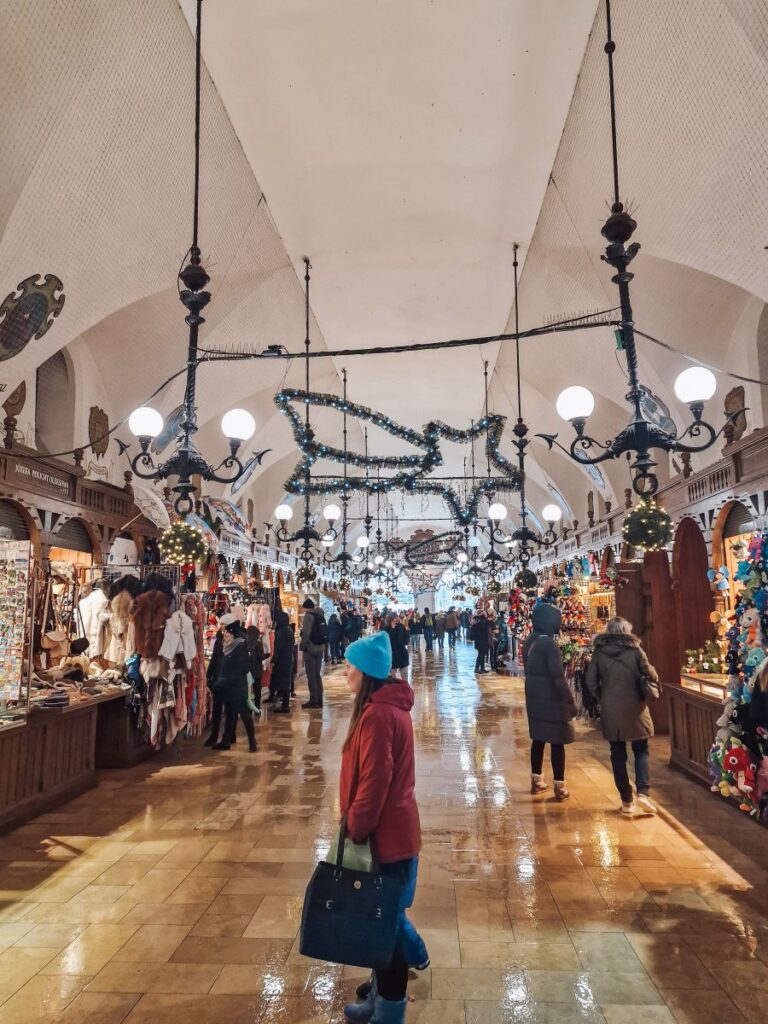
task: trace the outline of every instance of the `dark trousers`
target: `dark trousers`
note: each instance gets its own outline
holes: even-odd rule
[[[455,646],[457,637],[457,628],[448,629],[449,646],[451,647]]]
[[[433,641],[434,635],[432,627],[424,627],[425,646],[427,651],[432,651],[433,647]]]
[[[310,702],[318,707],[323,705],[322,654],[314,654],[307,651],[304,654],[304,661],[308,684]]]
[[[210,735],[214,742],[218,741],[224,710],[224,702],[214,689],[212,692],[212,704],[211,727]],[[234,725],[232,735],[234,739]],[[226,728],[224,734],[226,737]]]
[[[242,701],[224,702],[225,722],[223,741],[229,744],[233,743],[238,716],[242,721],[251,747],[255,748],[256,744],[255,730],[252,712],[246,703]]]
[[[475,670],[476,672],[485,671],[485,663],[489,652],[487,647],[482,647],[477,649],[477,654]]]
[[[330,641],[330,650],[331,660],[337,662],[342,661],[342,644],[340,639]]]
[[[611,761],[615,783],[623,802],[629,804],[632,800],[632,789],[627,768],[627,744],[623,741],[610,741],[610,747]],[[649,766],[649,745],[647,739],[631,741],[635,764],[635,781],[638,794],[648,794],[650,789]]]
[[[490,661],[491,667],[493,671],[497,671],[498,667],[498,646],[495,644],[490,647]]]
[[[565,767],[566,761],[565,746],[561,744],[551,744],[551,762],[554,780],[560,782],[565,781]],[[546,744],[540,741],[533,741],[531,747],[531,770],[534,775],[542,775],[545,748]]]

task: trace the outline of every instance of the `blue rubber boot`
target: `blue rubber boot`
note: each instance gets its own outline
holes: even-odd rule
[[[370,1024],[405,1024],[407,1003],[407,998],[399,1001],[389,1001],[377,996],[375,1000],[374,1013],[372,1018]]]
[[[367,996],[361,1003],[349,1004],[344,1008],[344,1013],[346,1021],[350,1024],[368,1024],[372,1019],[374,1014],[376,995],[377,997],[375,972],[373,972],[371,978],[370,987]]]

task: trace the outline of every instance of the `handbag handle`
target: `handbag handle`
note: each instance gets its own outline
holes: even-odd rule
[[[335,866],[338,871],[342,870],[345,845],[347,838],[347,816],[345,813],[341,820],[336,862]],[[381,867],[372,837],[369,837],[371,850],[372,868],[372,874],[377,877],[381,877]]]

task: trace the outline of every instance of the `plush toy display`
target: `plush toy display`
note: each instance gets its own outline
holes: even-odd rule
[[[750,707],[755,681],[765,665],[768,654],[768,633],[765,628],[768,605],[768,536],[758,533],[753,536],[748,546],[741,542],[733,545],[734,553],[741,558],[734,579],[744,585],[738,597],[732,625],[727,628],[720,622],[718,630],[728,645],[724,660],[730,691],[717,724],[718,729],[709,759],[712,791],[738,800],[740,809],[754,816],[768,818],[768,735],[755,724]],[[710,580],[717,587],[716,573]]]

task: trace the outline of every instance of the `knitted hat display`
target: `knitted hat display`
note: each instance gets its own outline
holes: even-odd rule
[[[392,665],[392,650],[389,635],[385,632],[381,631],[369,637],[365,637],[350,644],[346,649],[345,657],[348,662],[365,674],[375,679],[383,680],[389,676]]]

